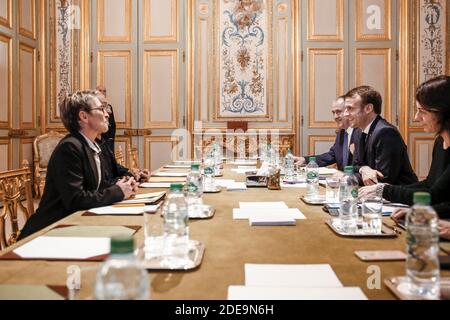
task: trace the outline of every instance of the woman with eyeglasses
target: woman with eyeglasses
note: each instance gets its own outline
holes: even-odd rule
[[[433,208],[434,208],[442,220],[450,218],[450,110],[450,76],[440,76],[422,83],[416,90],[416,101],[417,111],[415,120],[421,123],[425,132],[435,134],[436,138],[434,146],[432,164],[427,178],[423,181],[413,184],[405,186],[397,186],[386,184],[382,184],[361,188],[359,192],[360,197],[365,197],[382,192],[384,198],[389,201],[397,203],[403,203],[409,205],[413,205],[413,193],[420,191],[429,192],[431,195]],[[402,209],[393,213],[392,218],[397,221],[404,217],[408,210]],[[443,221],[441,224],[447,226]]]

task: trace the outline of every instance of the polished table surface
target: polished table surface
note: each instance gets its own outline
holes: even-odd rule
[[[306,189],[289,188],[278,191],[272,191],[262,188],[255,188],[242,192],[228,192],[224,189],[221,193],[204,195],[205,204],[212,205],[216,210],[215,216],[208,220],[190,220],[190,238],[202,241],[206,247],[204,258],[200,267],[191,271],[170,272],[158,271],[150,271],[151,299],[226,299],[229,285],[244,285],[244,267],[245,263],[268,264],[330,264],[344,286],[359,286],[369,299],[391,299],[395,298],[382,282],[386,278],[405,274],[405,262],[382,262],[368,263],[360,261],[353,253],[357,250],[405,250],[405,231],[397,238],[346,238],[336,235],[324,222],[330,217],[318,206],[307,206],[299,199]],[[76,294],[76,299],[92,299],[96,271],[100,267],[100,262],[34,261],[0,261],[0,284],[65,285],[67,277],[66,268],[71,265],[81,266],[81,290]],[[298,220],[296,226],[266,227],[250,227],[247,220],[232,220],[232,208],[239,208],[239,201],[285,201],[290,208],[299,208],[308,220]],[[60,224],[91,225],[101,226],[114,225],[143,225],[143,216],[83,216],[81,211],[66,218],[8,249],[8,251]],[[367,286],[369,276],[368,267],[373,265],[380,266],[382,280],[381,289],[370,290]],[[226,165],[223,178],[244,181],[244,175],[238,175],[230,170],[233,166]],[[142,245],[145,232],[141,228],[136,235],[136,245]],[[141,189],[140,192],[152,192],[160,189]],[[442,276],[450,276],[448,272],[442,272]],[[158,214],[151,219],[161,219]],[[393,224],[387,218],[386,223]]]

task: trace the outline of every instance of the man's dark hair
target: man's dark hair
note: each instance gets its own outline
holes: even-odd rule
[[[416,100],[424,109],[437,115],[439,130],[436,134],[440,134],[444,131],[450,132],[450,76],[442,75],[422,83],[416,90]]]
[[[74,133],[80,131],[79,116],[79,111],[84,111],[89,112],[91,108],[90,104],[95,98],[95,91],[90,90],[88,91],[78,91],[72,94],[67,96],[59,105],[61,117],[64,126],[69,132]]]
[[[380,93],[378,92],[373,88],[369,86],[361,86],[355,88],[351,90],[345,95],[346,99],[349,98],[353,98],[360,95],[362,103],[362,107],[363,107],[369,104],[373,104],[374,112],[379,115],[382,111],[382,98]]]

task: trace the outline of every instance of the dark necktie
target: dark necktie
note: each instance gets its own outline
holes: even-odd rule
[[[362,154],[362,158],[365,163],[367,153],[366,149],[367,137],[368,136],[367,134],[363,132],[361,135],[361,147],[360,154]]]
[[[348,141],[349,141],[348,137],[348,133],[346,130],[344,133],[343,150],[343,167],[347,166],[348,165],[349,153]]]

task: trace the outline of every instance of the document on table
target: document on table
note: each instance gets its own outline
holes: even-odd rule
[[[159,177],[187,177],[188,173],[189,172],[171,172],[162,171],[152,174],[152,176]]]
[[[338,172],[338,170],[333,168],[322,167],[320,168],[319,169],[319,175],[332,175]]]
[[[240,168],[236,169],[231,169],[231,171],[236,173],[239,174],[246,174],[248,172],[254,172],[258,169],[241,169],[243,168],[239,169]]]
[[[144,183],[141,183],[139,186],[139,188],[170,188],[171,184],[172,183],[155,183],[148,182]]]
[[[243,182],[235,182],[233,183],[229,183],[227,186],[227,191],[246,191],[247,189],[247,187],[245,183]]]
[[[191,165],[167,165],[165,166],[164,167],[164,168],[173,169],[190,169],[191,167]]]
[[[284,188],[307,188],[307,184],[305,182],[301,183],[287,183],[283,182],[282,184],[281,182],[281,187]]]
[[[306,265],[282,264],[278,265],[270,264],[265,265],[261,264],[245,264],[245,286],[282,287],[322,288],[328,287],[335,288],[339,288],[343,287],[330,265],[322,264]]]
[[[84,260],[94,257],[109,254],[110,248],[110,238],[90,237],[50,237],[43,236],[36,238],[16,249],[13,252],[22,258],[27,259],[50,259],[75,260],[79,259]]]
[[[215,179],[215,184],[217,185],[225,188],[229,186],[230,185],[234,185],[236,183],[235,180],[227,179]]]
[[[367,300],[367,298],[360,288],[356,287],[334,288],[316,288],[266,287],[231,286],[228,287],[228,300]]]
[[[231,164],[234,165],[246,165],[255,166],[257,165],[257,161],[253,160],[235,160],[237,161],[232,161]]]
[[[234,208],[233,211],[233,219],[237,220],[248,219],[251,217],[257,217],[258,215],[263,216],[267,216],[267,215],[275,217],[287,216],[290,218],[297,220],[302,220],[307,219],[300,210],[295,208],[283,209],[278,209],[276,210],[264,208],[254,209],[244,209]]]
[[[275,214],[271,213],[267,213],[263,214],[260,213],[256,214],[250,214],[249,219],[249,225],[252,226],[296,226],[296,221],[291,214],[287,213],[281,213]]]
[[[129,207],[123,206],[118,207],[116,206],[108,206],[90,209],[88,211],[91,213],[99,215],[139,215],[143,214],[144,211],[149,212],[155,212],[159,209],[160,204],[156,205],[138,206],[136,206],[130,205]]]
[[[134,199],[124,200],[120,202],[114,203],[113,206],[120,206],[125,207],[129,205],[136,205],[140,204],[143,206],[152,204],[160,200],[166,193],[167,192],[154,192],[156,193],[152,193],[140,194],[136,195]]]
[[[285,202],[239,202],[239,205],[240,209],[252,210],[253,209],[257,210],[258,209],[265,209],[270,210],[268,209],[274,210],[285,209],[289,209]]]

